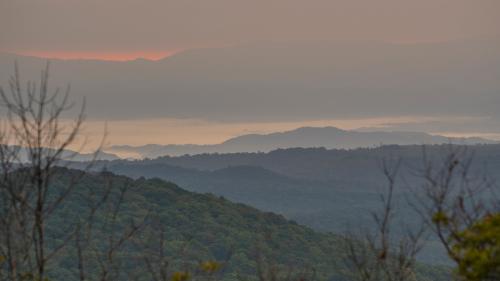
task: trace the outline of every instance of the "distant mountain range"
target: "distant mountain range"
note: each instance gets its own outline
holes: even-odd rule
[[[96,161],[108,161],[121,159],[117,155],[110,153],[105,152],[100,150],[97,154],[95,153],[90,153],[78,152],[71,150],[64,150],[59,157],[60,160],[67,161],[83,162]],[[28,161],[28,152],[26,148],[19,148],[19,146],[12,146],[11,149],[18,149],[18,152],[16,161],[24,162]],[[54,150],[46,149],[47,154],[51,154],[54,153]]]
[[[394,144],[400,145],[423,144],[444,144],[448,143],[472,145],[473,144],[488,144],[499,143],[491,140],[480,138],[452,138],[420,132],[351,131],[339,129],[334,127],[304,127],[289,131],[267,134],[250,134],[232,138],[220,144],[208,145],[196,145],[192,144],[180,145],[164,145],[152,144],[141,146],[133,146],[123,145],[109,147],[107,151],[118,154],[123,153],[137,155],[138,158],[154,158],[167,155],[172,156],[178,156],[187,154],[218,153],[253,152],[268,152],[279,148],[308,147],[324,147],[328,149],[350,149],[364,147],[373,147]]]
[[[109,160],[107,161],[121,159],[117,155],[110,153],[102,151],[96,154],[94,153],[88,153],[76,152],[68,150],[63,153],[62,159],[70,159],[73,161],[85,162],[95,160]]]

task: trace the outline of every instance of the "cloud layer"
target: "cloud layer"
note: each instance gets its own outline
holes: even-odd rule
[[[245,44],[262,41],[315,40],[371,40],[391,42],[420,42],[498,38],[500,34],[498,12],[500,8],[500,2],[496,0],[471,1],[467,0],[379,0],[375,1],[357,0],[213,0],[207,1],[185,0],[149,0],[145,1],[129,0],[37,0],[0,1],[0,50],[23,52],[47,51],[72,52],[152,52],[207,47],[216,47]]]

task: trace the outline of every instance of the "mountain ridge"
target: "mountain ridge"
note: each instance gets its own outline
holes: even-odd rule
[[[218,144],[204,145],[189,144],[173,145],[148,144],[143,146],[117,145],[107,148],[107,150],[113,153],[135,153],[141,157],[138,158],[154,158],[164,156],[178,156],[186,154],[190,155],[208,153],[264,152],[268,152],[279,148],[308,147],[324,147],[328,149],[350,149],[395,144],[399,145],[424,144],[444,144],[448,143],[472,145],[475,144],[495,144],[499,142],[482,138],[474,137],[459,138],[455,137],[448,137],[437,135],[433,135],[423,132],[387,131],[367,131],[345,130],[330,126],[326,127],[301,127],[293,130],[266,134],[249,134],[235,137]]]

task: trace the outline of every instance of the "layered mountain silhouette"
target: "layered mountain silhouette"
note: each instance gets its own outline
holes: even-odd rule
[[[154,159],[102,161],[97,162],[93,169],[98,171],[103,169],[134,178],[159,178],[177,183],[185,189],[201,193],[210,193],[224,197],[234,202],[240,202],[263,210],[277,213],[320,231],[344,232],[351,224],[371,225],[370,211],[376,211],[380,206],[380,193],[385,191],[387,180],[382,172],[381,161],[386,160],[393,166],[397,160],[401,164],[397,179],[398,191],[395,199],[398,203],[398,218],[410,223],[420,221],[419,215],[405,203],[415,189],[422,184],[422,180],[418,175],[422,168],[424,148],[418,145],[401,146],[397,145],[388,145],[375,148],[363,148],[348,150],[317,148],[295,148],[275,150],[267,153],[244,153],[187,155],[176,157],[165,156]],[[494,182],[498,182],[500,178],[497,171],[500,167],[500,145],[459,146],[464,150],[468,150],[473,156],[470,174],[472,178],[481,179],[485,177]],[[426,146],[427,160],[438,164],[447,156],[451,148],[457,149],[457,146],[445,145]],[[435,241],[430,243],[422,254],[421,259],[429,262],[440,263],[448,261],[442,250]],[[86,163],[74,163],[76,168]]]
[[[121,153],[134,154],[142,158],[154,158],[167,155],[172,156],[177,156],[186,154],[217,153],[256,152],[267,152],[281,148],[306,147],[324,147],[328,149],[350,149],[364,147],[373,147],[394,144],[400,145],[421,144],[444,144],[448,143],[459,144],[491,144],[496,142],[481,138],[452,138],[419,132],[412,132],[358,131],[344,130],[333,127],[303,127],[290,131],[267,134],[250,134],[232,138],[220,144],[208,145],[196,145],[192,144],[184,145],[163,145],[153,144],[141,146],[113,146],[106,150],[110,152],[119,154]]]
[[[102,151],[90,152],[77,151],[66,149],[61,151],[58,158],[64,161],[86,162],[93,161],[109,161],[121,159],[121,158],[114,154]],[[30,161],[30,155],[26,147],[10,146],[7,148],[11,151],[17,151],[16,157],[15,161],[21,162],[25,162]],[[49,157],[57,152],[53,149],[45,148],[42,154],[46,156],[44,157]]]

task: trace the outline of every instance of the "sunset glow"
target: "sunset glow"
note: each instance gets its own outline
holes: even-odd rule
[[[168,51],[124,51],[104,52],[72,51],[26,51],[14,52],[17,54],[21,55],[38,57],[42,58],[59,59],[75,59],[96,60],[119,61],[129,61],[137,59],[158,60],[171,56],[180,51],[178,50],[172,50]]]

